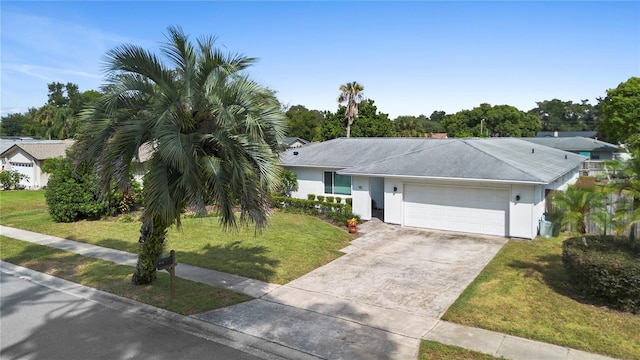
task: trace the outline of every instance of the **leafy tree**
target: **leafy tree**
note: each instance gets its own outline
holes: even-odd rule
[[[7,136],[21,136],[26,122],[30,121],[25,114],[17,113],[12,113],[2,117],[0,125],[0,135]]]
[[[535,115],[540,119],[541,125],[541,129],[547,131],[577,131],[596,130],[599,120],[599,109],[589,104],[587,100],[582,100],[581,103],[574,103],[571,101],[562,101],[558,99],[553,99],[535,103],[538,105],[527,113]]]
[[[322,138],[321,132],[324,119],[324,114],[317,110],[310,110],[300,104],[289,108],[286,112],[288,127],[288,136],[297,137],[311,141],[320,141]]]
[[[295,172],[287,169],[283,169],[282,173],[282,177],[281,181],[282,185],[280,194],[281,196],[290,197],[292,192],[297,191],[298,187],[297,176]]]
[[[491,106],[490,104],[483,103],[478,107],[468,110],[464,110],[452,115],[446,115],[442,123],[450,137],[487,136],[510,136],[515,137],[530,136],[534,136],[540,128],[539,120],[533,115],[525,113],[512,106],[506,105]]]
[[[394,136],[393,128],[393,124],[388,115],[377,111],[374,100],[369,99],[358,104],[358,122],[352,128],[353,135],[357,137],[390,137]]]
[[[424,137],[428,119],[423,115],[418,117],[412,116],[400,116],[396,118],[393,122],[395,136],[402,137]]]
[[[404,137],[422,137],[429,136],[433,133],[440,133],[446,131],[441,122],[447,114],[443,111],[434,111],[429,119],[425,115],[413,116],[399,116],[393,121],[395,136]]]
[[[14,170],[0,170],[0,184],[2,184],[3,188],[7,190],[14,189],[19,184],[21,180],[27,179],[29,177]]]
[[[603,194],[591,188],[581,188],[571,184],[566,191],[556,191],[552,199],[552,203],[562,214],[561,218],[563,223],[571,225],[571,229],[576,232],[582,234],[586,234],[586,225],[587,219],[593,209],[601,209],[604,198]]]
[[[354,81],[340,86],[341,93],[338,99],[338,103],[341,104],[346,103],[345,116],[347,120],[347,131],[346,138],[350,137],[351,131],[351,126],[354,120],[358,115],[358,105],[364,98],[362,92],[365,88],[361,85]]]
[[[445,118],[446,114],[446,112],[444,111],[435,111],[429,116],[429,120],[433,122],[440,122]]]
[[[394,135],[393,128],[393,124],[386,114],[378,112],[373,100],[369,99],[367,101],[363,101],[358,104],[359,111],[358,122],[353,125],[352,132],[355,137],[391,137]],[[331,113],[326,116],[322,131],[323,140],[328,140],[345,136],[345,115],[347,108],[342,105],[335,114]]]
[[[640,147],[640,77],[633,77],[620,84],[614,89],[607,90],[607,95],[600,103],[602,115],[599,131],[612,141],[616,141],[629,144],[635,147]]]
[[[108,73],[105,92],[94,106],[81,114],[86,123],[77,142],[81,161],[94,160],[105,192],[113,179],[125,191],[129,185],[128,176],[132,161],[142,144],[151,144],[152,152],[144,179],[144,201],[138,262],[132,280],[133,284],[149,284],[155,279],[154,261],[162,255],[168,228],[174,224],[180,227],[180,217],[188,205],[205,212],[205,204],[211,202],[218,209],[221,225],[232,228],[253,221],[258,230],[267,225],[270,195],[280,187],[281,169],[276,152],[284,137],[285,119],[274,93],[251,80],[244,72],[256,60],[241,55],[225,53],[215,47],[213,37],[202,37],[194,45],[180,28],[170,27],[159,56],[136,45],[122,45],[108,52],[106,58]]]

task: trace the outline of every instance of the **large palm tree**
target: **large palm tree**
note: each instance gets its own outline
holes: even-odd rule
[[[355,118],[358,114],[358,103],[364,100],[364,96],[362,92],[365,88],[360,84],[354,81],[340,86],[341,93],[338,99],[338,103],[341,104],[346,103],[346,110],[345,114],[347,121],[347,138],[351,137],[350,136],[350,128]]]
[[[105,60],[107,75],[104,94],[97,103],[81,115],[88,123],[80,134],[77,144],[80,161],[93,161],[106,189],[113,180],[122,188],[127,189],[131,163],[143,144],[152,148],[152,154],[146,165],[147,172],[144,178],[144,207],[139,241],[140,245],[137,267],[132,279],[134,284],[149,284],[155,279],[154,260],[161,256],[168,228],[174,224],[180,227],[180,217],[187,206],[203,210],[206,204],[214,204],[219,212],[221,225],[230,229],[252,221],[258,229],[266,226],[269,208],[268,195],[278,188],[281,170],[277,156],[277,150],[284,137],[284,118],[273,92],[250,80],[242,71],[256,60],[241,55],[224,53],[214,46],[215,37],[204,37],[193,44],[180,28],[170,27],[159,55],[133,45],[121,45],[108,52]]]

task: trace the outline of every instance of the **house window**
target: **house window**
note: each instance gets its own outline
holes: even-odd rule
[[[325,194],[351,195],[351,176],[341,175],[334,172],[324,172],[324,178]]]

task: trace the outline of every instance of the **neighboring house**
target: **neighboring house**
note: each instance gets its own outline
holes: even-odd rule
[[[297,198],[306,198],[307,194],[330,195],[352,198],[353,212],[365,220],[371,220],[373,204],[382,209],[384,222],[400,225],[531,239],[535,237],[545,209],[546,197],[554,190],[564,189],[578,179],[580,166],[586,157],[513,138],[464,139],[368,138],[341,138],[286,151],[281,157],[283,166],[297,173],[299,190],[291,195]]]
[[[446,133],[429,133],[425,134],[425,137],[435,139],[444,139],[448,138],[448,134]]]
[[[284,141],[284,143],[285,149],[298,148],[306,145],[310,143],[310,142],[304,139],[297,137],[286,137]]]
[[[16,142],[1,153],[0,158],[4,170],[16,171],[26,176],[20,181],[19,186],[23,186],[28,189],[38,189],[46,186],[49,178],[48,174],[42,172],[42,166],[45,160],[61,156],[66,156],[66,150],[73,144],[73,140],[56,140],[58,141],[42,140],[40,141],[33,140],[29,141],[22,141]]]
[[[558,138],[567,137],[584,137],[589,138],[596,139],[598,135],[597,131],[540,131],[536,133],[536,137],[554,137]]]
[[[618,146],[616,145],[590,138],[582,137],[531,137],[529,138],[520,138],[523,140],[541,145],[549,146],[554,148],[579,154],[588,157],[589,160],[612,160],[615,158],[614,154],[618,152]]]
[[[143,178],[147,171],[145,167],[146,162],[150,160],[153,154],[154,150],[152,143],[145,143],[139,147],[137,156],[133,160],[133,164],[132,164],[134,176],[134,180],[143,185]]]
[[[585,175],[595,176],[607,174],[604,161],[612,160],[617,158],[619,149],[617,145],[590,138],[582,137],[547,137],[541,138],[538,137],[534,138],[520,138],[536,144],[548,146],[554,148],[579,154],[589,158],[581,167],[581,172]]]

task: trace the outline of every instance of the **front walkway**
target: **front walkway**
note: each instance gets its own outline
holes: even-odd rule
[[[392,277],[402,275],[394,272],[382,282],[382,272],[376,272],[374,264],[368,262],[360,263],[361,269],[350,263],[360,260],[383,260],[397,255],[398,250],[407,247],[413,248],[417,243],[399,241],[394,248],[391,239],[402,228],[389,226],[373,220],[360,228],[364,234],[344,250],[347,255],[288,284],[282,286],[182,264],[176,267],[177,276],[215,286],[231,289],[256,297],[255,300],[197,315],[192,318],[281,345],[319,358],[330,359],[416,359],[420,339],[428,339],[514,359],[608,359],[601,356],[554,345],[437,320],[455,298],[447,294],[434,308],[415,302],[421,299],[434,300],[438,294],[428,297],[418,290],[419,295],[404,299],[397,291],[407,291],[397,287],[389,287]],[[120,251],[2,226],[0,233],[5,236],[65,250],[126,265],[135,265],[136,255]],[[408,261],[404,257],[406,275],[410,280],[423,275],[419,271],[426,264],[414,257]],[[453,259],[446,260],[445,252],[436,252],[429,261],[437,267],[448,263],[458,263]],[[491,240],[490,245],[492,254],[479,261],[484,266],[502,245]],[[457,284],[463,288],[469,283],[465,280]],[[367,291],[367,284],[374,286]]]

